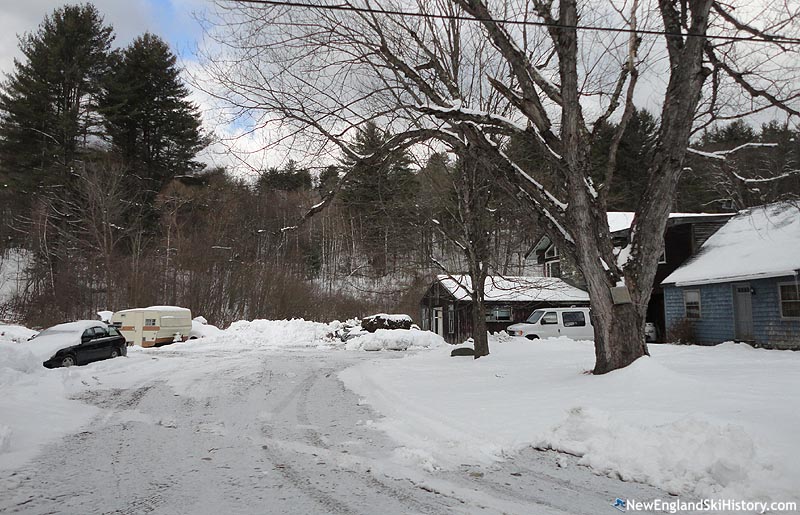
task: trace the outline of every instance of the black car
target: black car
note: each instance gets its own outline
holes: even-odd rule
[[[41,332],[28,342],[30,350],[46,358],[43,364],[46,368],[66,367],[77,365],[82,365],[95,361],[127,355],[127,346],[125,337],[121,335],[117,328],[98,321],[79,321],[56,325]]]

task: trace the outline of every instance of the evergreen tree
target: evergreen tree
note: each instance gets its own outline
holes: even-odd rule
[[[306,169],[299,169],[296,162],[290,159],[285,168],[281,169],[275,168],[271,168],[261,174],[256,183],[256,190],[260,193],[268,192],[272,190],[289,191],[303,191],[312,189],[312,178],[310,172]]]
[[[608,211],[634,211],[641,200],[648,180],[647,172],[652,146],[658,127],[658,121],[649,111],[636,109],[624,131],[618,148],[615,172],[608,200]]]
[[[102,17],[94,6],[86,4],[59,7],[41,23],[37,31],[20,37],[19,46],[25,58],[14,61],[14,72],[9,75],[0,92],[0,167],[4,170],[11,187],[20,191],[32,191],[43,184],[62,183],[73,175],[68,173],[81,153],[95,140],[99,127],[96,106],[101,76],[108,70],[108,52],[113,39],[112,28],[104,24]]]
[[[362,236],[366,252],[374,269],[380,273],[385,272],[390,256],[400,251],[403,246],[401,235],[401,228],[410,226],[414,219],[414,201],[419,187],[417,179],[411,168],[411,156],[405,151],[400,151],[391,154],[376,166],[357,165],[348,159],[343,160],[344,169],[350,169],[346,181],[341,188],[340,198],[342,204],[362,227]],[[380,130],[375,123],[369,122],[356,135],[353,144],[354,150],[361,155],[368,155],[373,153],[390,138],[391,134]]]
[[[126,48],[114,56],[112,70],[107,79],[102,105],[107,134],[114,147],[140,179],[147,182],[139,185],[152,193],[157,192],[172,176],[194,172],[203,166],[193,160],[197,153],[204,145],[200,130],[201,120],[196,106],[188,100],[189,91],[181,80],[175,56],[164,41],[157,36],[147,33],[135,40]]]

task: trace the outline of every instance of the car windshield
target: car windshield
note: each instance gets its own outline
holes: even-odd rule
[[[535,310],[525,322],[534,324],[538,322],[542,315],[543,315],[544,311],[539,310]]]
[[[47,336],[57,335],[58,334],[62,335],[67,334],[75,334],[79,332],[74,328],[65,328],[57,326],[53,327],[49,328],[37,333],[36,338]]]

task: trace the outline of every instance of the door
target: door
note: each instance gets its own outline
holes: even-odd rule
[[[92,361],[103,359],[110,357],[111,348],[113,337],[110,337],[106,329],[102,327],[95,327],[86,331],[92,331],[92,338],[86,345],[89,360]]]
[[[752,298],[752,292],[749,283],[738,283],[733,285],[734,295],[735,336],[735,340],[753,340]]]
[[[445,336],[444,330],[443,317],[443,307],[435,307],[433,310],[433,329],[435,333],[443,337]]]
[[[548,311],[540,318],[539,325],[540,326],[537,330],[538,336],[541,338],[557,337],[561,335],[559,324],[559,318],[557,312],[553,311]]]

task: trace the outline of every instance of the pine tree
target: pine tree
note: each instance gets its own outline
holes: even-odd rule
[[[98,135],[98,122],[96,104],[101,76],[107,71],[109,47],[113,39],[112,28],[104,24],[102,17],[94,6],[86,4],[61,7],[46,17],[35,32],[20,37],[19,46],[25,58],[14,62],[14,72],[10,74],[0,93],[0,166],[9,180],[10,187],[19,192],[30,192],[41,186],[70,180],[70,171],[79,155],[88,148]]]
[[[102,105],[107,135],[116,151],[120,153],[127,164],[145,184],[137,185],[155,194],[172,176],[194,172],[203,166],[193,159],[204,144],[200,129],[201,119],[196,106],[188,100],[189,91],[181,80],[175,56],[165,42],[157,36],[146,32],[114,56],[112,70],[106,81]]]
[[[398,253],[406,246],[402,240],[402,232],[409,233],[408,229],[414,218],[413,206],[419,185],[416,177],[411,168],[411,158],[407,151],[399,151],[391,154],[378,165],[366,167],[345,159],[343,165],[345,169],[350,168],[346,181],[342,186],[340,197],[342,203],[354,219],[359,221],[362,228],[362,240],[371,264],[379,274],[387,270],[390,258]],[[362,155],[369,155],[381,147],[392,135],[380,130],[375,123],[369,122],[356,134],[352,149]]]

